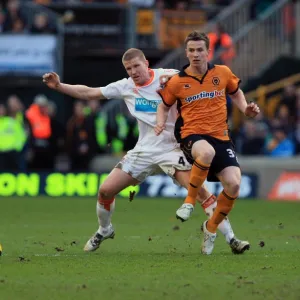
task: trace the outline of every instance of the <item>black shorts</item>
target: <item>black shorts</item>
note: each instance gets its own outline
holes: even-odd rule
[[[232,166],[240,167],[239,163],[238,163],[234,148],[232,141],[223,141],[210,136],[204,135],[194,134],[182,139],[180,145],[181,149],[185,155],[187,160],[192,164],[194,161],[191,151],[194,143],[200,140],[206,140],[214,149],[216,153],[211,165],[208,175],[207,180],[213,182],[219,181],[215,174],[217,174],[227,167]]]

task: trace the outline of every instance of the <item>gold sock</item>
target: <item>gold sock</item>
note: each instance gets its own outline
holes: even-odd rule
[[[196,202],[196,198],[199,190],[202,185],[207,177],[210,165],[203,164],[198,158],[194,162],[191,170],[190,181],[188,189],[188,194],[184,202],[184,203],[188,203],[194,205],[195,207]]]
[[[231,197],[223,190],[219,195],[217,198],[217,205],[215,210],[212,216],[208,221],[206,226],[208,231],[212,233],[216,233],[218,225],[222,222],[229,213],[233,207],[236,198]]]

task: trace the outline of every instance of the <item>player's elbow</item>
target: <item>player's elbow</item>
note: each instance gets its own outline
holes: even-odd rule
[[[168,112],[170,108],[170,107],[164,104],[164,102],[161,102],[159,105],[158,110],[160,110],[164,112]]]

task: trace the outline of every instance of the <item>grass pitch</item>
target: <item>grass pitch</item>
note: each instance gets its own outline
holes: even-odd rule
[[[217,239],[214,253],[210,256],[200,255],[201,234],[200,226],[205,217],[199,205],[189,221],[183,224],[174,218],[175,211],[182,202],[177,199],[146,199],[136,198],[131,202],[121,198],[117,199],[116,211],[113,220],[116,232],[115,240],[106,240],[95,253],[84,253],[82,249],[87,240],[98,227],[95,212],[95,199],[71,198],[0,198],[0,241],[4,251],[0,259],[0,300],[59,299],[103,299],[111,300],[160,299],[164,300],[173,299],[300,299],[300,203],[275,203],[251,200],[239,200],[230,216],[231,222],[238,237],[250,240],[252,249],[241,256],[233,255],[220,233]]]

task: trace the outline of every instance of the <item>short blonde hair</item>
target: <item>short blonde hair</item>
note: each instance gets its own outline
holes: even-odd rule
[[[146,58],[144,54],[140,49],[135,48],[131,48],[129,49],[124,53],[122,58],[122,62],[127,61],[128,61],[135,58],[139,58],[143,60],[146,60]]]

